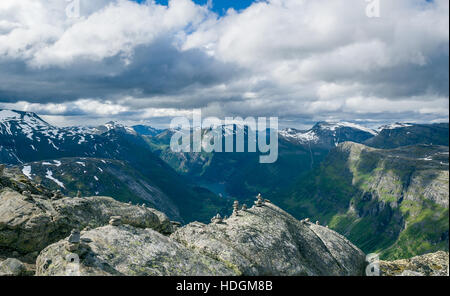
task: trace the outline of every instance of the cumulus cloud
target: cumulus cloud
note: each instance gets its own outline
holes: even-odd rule
[[[287,121],[304,122],[327,119],[379,121],[430,121],[448,118],[449,2],[445,0],[415,0],[381,1],[381,18],[368,18],[365,12],[367,2],[362,0],[272,0],[254,3],[242,11],[230,10],[221,18],[205,6],[197,5],[190,0],[170,0],[167,7],[150,1],[140,4],[126,0],[103,0],[81,1],[80,18],[68,18],[65,11],[68,2],[60,0],[1,0],[0,6],[0,106],[43,112],[49,116],[66,115],[104,118],[108,117],[126,120],[173,116],[186,113],[191,108],[202,108],[204,114],[220,116],[279,116]]]

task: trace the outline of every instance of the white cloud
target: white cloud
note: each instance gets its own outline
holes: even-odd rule
[[[236,115],[295,116],[307,118],[370,118],[384,113],[393,120],[401,120],[406,116],[433,120],[448,115],[448,94],[449,2],[445,0],[411,0],[381,1],[381,19],[370,19],[365,14],[366,0],[273,0],[255,3],[243,11],[230,10],[220,18],[204,6],[195,5],[191,0],[170,0],[168,6],[157,5],[152,0],[140,5],[126,0],[101,0],[83,1],[80,19],[68,19],[64,10],[67,3],[61,0],[1,0],[0,5],[0,106],[12,105],[49,114],[80,114],[103,117],[108,116],[169,116],[185,112],[190,108],[203,108],[207,115],[231,116]]]
[[[131,59],[134,49],[140,45],[150,44],[161,35],[177,33],[189,25],[199,23],[204,17],[206,13],[205,8],[194,5],[190,0],[172,0],[168,7],[153,4],[143,5],[124,0],[119,0],[69,27],[56,42],[36,52],[32,64],[39,66],[72,64],[76,59],[83,58],[93,61],[100,61],[120,54],[125,60]]]

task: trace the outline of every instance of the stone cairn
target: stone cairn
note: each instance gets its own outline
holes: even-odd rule
[[[246,204],[243,204],[242,208],[241,209],[242,211],[246,211],[248,208]]]
[[[264,203],[264,200],[261,195],[260,192],[257,197],[257,201],[256,199],[255,204],[257,207],[261,207]]]
[[[75,197],[80,198],[82,197],[81,192],[79,189],[77,192],[77,196]]]
[[[233,206],[233,215],[237,215],[239,211],[239,203],[236,199],[236,201],[234,201]]]
[[[320,222],[318,221],[317,220],[315,224],[317,225],[320,225]]]
[[[31,201],[32,199],[32,195],[30,191],[23,191],[22,194],[24,196],[24,200],[27,201]]]
[[[5,167],[5,165],[1,164],[0,165],[0,177],[2,177],[4,173]]]
[[[223,220],[220,214],[218,214],[212,218],[211,221],[214,224],[219,224],[223,222]]]
[[[63,196],[60,190],[55,190],[57,191],[53,191],[53,195],[51,199],[54,200],[62,199],[63,197]]]
[[[109,224],[112,226],[120,226],[122,224],[122,220],[121,216],[112,216],[109,221]]]
[[[68,241],[66,245],[66,249],[70,252],[73,252],[78,250],[80,243],[80,231],[77,229],[73,229],[68,239]]]
[[[172,226],[175,230],[181,227],[182,225],[180,222],[176,221],[170,221],[170,222]]]
[[[302,219],[301,222],[301,223],[305,224],[309,224],[310,223],[310,219],[308,218],[304,218],[306,219]]]

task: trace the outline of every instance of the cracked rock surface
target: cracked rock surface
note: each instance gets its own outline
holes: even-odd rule
[[[192,223],[176,231],[171,237],[184,245],[225,263],[238,273],[244,275],[362,275],[365,265],[365,254],[342,236],[335,232],[325,227],[309,223],[302,223],[273,204],[266,203],[261,207],[254,207],[246,211],[239,211],[238,216],[234,215],[220,223],[206,225],[199,223]]]

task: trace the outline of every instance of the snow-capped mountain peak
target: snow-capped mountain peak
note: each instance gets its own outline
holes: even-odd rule
[[[132,127],[126,126],[117,122],[113,121],[109,121],[111,122],[108,122],[103,125],[96,127],[92,129],[93,131],[99,134],[105,133],[113,130],[117,130],[124,131],[127,133],[131,134],[136,135],[137,133]]]
[[[48,137],[53,139],[59,137],[59,130],[55,127],[51,125],[46,122],[33,112],[29,112],[10,110],[2,109],[0,112],[0,134],[5,135],[15,136],[19,134],[23,134],[31,140],[35,140],[38,134],[42,134]]]
[[[288,128],[283,130],[279,131],[279,135],[287,139],[297,141],[300,143],[316,143],[320,140],[316,133],[312,130],[303,131],[292,128]]]
[[[342,121],[343,122],[337,122],[323,121],[325,122],[320,122],[315,125],[315,127],[322,129],[327,129],[331,131],[334,131],[339,128],[350,128],[363,131],[371,134],[375,136],[375,135],[379,134],[374,130],[355,123]]]
[[[410,127],[414,125],[407,123],[403,123],[397,122],[395,123],[381,126],[378,130],[380,133],[383,130],[390,130],[399,128]]]
[[[279,131],[279,135],[290,142],[301,144],[312,144],[330,147],[338,145],[339,143],[347,141],[362,142],[372,137],[377,135],[377,132],[373,130],[357,124],[349,122],[327,122],[326,121],[315,124],[310,130],[299,130],[290,128]]]

